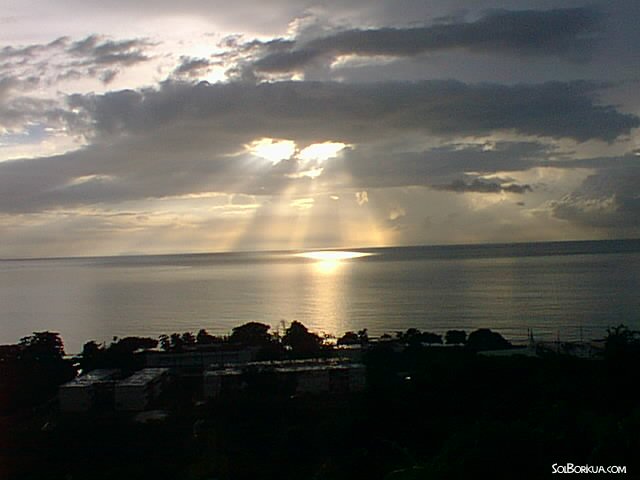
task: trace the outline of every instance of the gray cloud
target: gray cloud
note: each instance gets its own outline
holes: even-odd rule
[[[49,51],[66,47],[69,41],[68,37],[63,36],[45,44],[34,44],[16,47],[10,45],[0,49],[0,60],[13,60],[24,61],[27,59],[36,57],[39,54]]]
[[[558,200],[549,202],[548,207],[553,217],[584,226],[609,230],[617,235],[639,234],[640,230],[640,195],[638,189],[640,182],[640,166],[622,168],[618,167],[603,168],[595,174],[588,177],[578,189]]]
[[[473,52],[499,53],[521,56],[558,56],[576,61],[584,61],[591,55],[595,40],[603,25],[603,17],[599,11],[588,8],[569,8],[569,9],[506,11],[493,11],[473,22],[458,21],[450,23],[408,28],[350,29],[308,41],[282,42],[270,42],[262,44],[264,55],[252,64],[257,71],[269,73],[282,73],[302,70],[310,64],[320,61],[329,63],[337,57],[345,55],[409,57],[440,50],[463,49]]]
[[[489,181],[479,179],[475,179],[468,183],[463,180],[459,179],[448,184],[440,185],[434,185],[432,188],[443,191],[448,191],[458,193],[472,192],[475,193],[500,193],[504,192],[518,194],[523,194],[532,191],[532,187],[527,184],[521,184],[513,183],[505,184]]]
[[[0,77],[0,131],[21,130],[29,125],[44,123],[51,127],[58,127],[69,124],[74,114],[63,108],[58,102],[46,99],[30,97],[24,93],[38,87],[39,79],[34,77],[20,78],[8,75]]]
[[[524,171],[534,166],[549,165],[550,148],[539,142],[498,142],[492,145],[454,144],[417,153],[400,152],[388,146],[402,133],[411,132],[447,138],[457,135],[484,135],[500,130],[555,137],[614,139],[639,123],[637,118],[594,103],[596,86],[583,83],[508,86],[492,85],[468,85],[453,81],[356,85],[332,83],[288,82],[255,85],[166,82],[157,89],[120,91],[96,95],[73,95],[68,104],[76,112],[63,119],[76,132],[92,131],[92,144],[79,151],[53,157],[0,163],[0,211],[39,211],[57,207],[134,200],[215,191],[256,195],[275,194],[294,182],[304,188],[312,179],[290,177],[301,167],[295,158],[275,164],[237,155],[247,143],[262,137],[294,139],[301,148],[314,142],[339,141],[357,146],[344,151],[342,157],[326,161],[321,179],[339,186],[342,173],[349,173],[351,187],[362,188],[419,185],[425,186],[444,185],[473,171],[480,176],[501,171]],[[505,180],[499,188],[514,193],[525,186],[510,186]],[[84,125],[74,127],[83,117]]]
[[[79,63],[82,65],[113,66],[117,65],[128,66],[147,61],[151,58],[144,53],[145,48],[151,45],[150,41],[143,39],[130,39],[117,41],[106,39],[98,35],[91,35],[82,40],[74,42],[68,47],[67,53],[83,58]]]
[[[106,70],[100,75],[100,79],[104,84],[108,84],[112,82],[118,74],[120,70],[115,70],[111,69],[113,70]]]
[[[84,78],[98,78],[105,84],[109,84],[122,69],[148,61],[152,58],[146,53],[153,44],[145,39],[112,40],[101,35],[92,35],[82,40],[73,42],[67,37],[60,37],[52,42],[22,46],[7,46],[0,50],[0,61],[4,61],[2,68],[6,76],[11,76],[24,81],[30,78],[37,78],[42,85],[52,85],[60,81]]]
[[[7,46],[0,50],[0,59],[5,61],[2,65],[3,72],[0,76],[0,129],[9,130],[23,130],[30,125],[43,123],[52,128],[57,128],[72,120],[76,115],[66,111],[55,96],[43,97],[41,92],[33,94],[37,88],[44,90],[60,81],[80,79],[86,77],[99,78],[105,85],[112,82],[122,69],[150,59],[142,50],[151,46],[147,40],[137,39],[114,41],[93,34],[81,41],[71,42],[68,37],[60,37],[52,42],[22,46]]]
[[[179,76],[185,76],[191,78],[196,78],[208,72],[210,68],[218,63],[205,58],[197,58],[185,56],[180,57],[180,63],[174,71],[174,75]]]
[[[453,190],[461,175],[469,176],[469,172],[475,172],[475,175],[485,175],[497,172],[522,171],[538,166],[549,165],[548,157],[554,153],[549,146],[536,142],[497,142],[489,148],[485,145],[477,145],[453,144],[420,152],[390,154],[384,151],[363,148],[345,152],[343,160],[330,162],[325,175],[335,181],[339,181],[342,169],[348,172],[350,181],[356,185],[364,187],[425,186],[436,188],[449,184],[449,190]],[[512,183],[507,179],[500,179],[500,186]]]
[[[69,104],[87,111],[100,135],[139,134],[185,121],[223,131],[302,140],[340,140],[355,141],[393,135],[400,131],[420,131],[443,136],[464,135],[483,135],[497,131],[513,131],[521,134],[557,138],[571,138],[578,141],[596,139],[611,141],[640,125],[639,117],[618,112],[613,106],[597,104],[597,95],[602,86],[585,82],[553,82],[537,85],[466,84],[454,81],[424,81],[415,83],[395,82],[372,84],[346,84],[327,82],[282,82],[253,85],[241,83],[222,84],[165,82],[156,90],[110,92],[103,95],[72,95]]]

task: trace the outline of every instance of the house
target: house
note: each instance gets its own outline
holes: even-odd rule
[[[97,369],[86,373],[60,386],[58,392],[59,407],[62,412],[87,412],[93,408],[97,403],[108,402],[111,397],[116,379],[120,370],[112,369]]]
[[[138,371],[129,377],[116,383],[115,388],[115,406],[116,410],[127,411],[139,411],[143,410],[156,398],[160,395],[168,382],[169,372],[169,368],[146,368]]]

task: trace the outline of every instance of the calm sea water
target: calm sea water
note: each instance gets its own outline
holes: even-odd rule
[[[149,336],[207,328],[210,333],[227,334],[231,328],[247,321],[265,322],[275,328],[283,322],[301,321],[313,331],[335,334],[366,328],[374,335],[415,327],[440,333],[453,329],[493,328],[512,340],[525,340],[529,328],[541,339],[601,338],[608,327],[622,323],[640,329],[640,240],[621,241],[366,249],[371,256],[341,261],[318,261],[297,257],[290,252],[178,255],[0,261],[0,343],[11,343],[32,332],[46,329],[62,333],[68,352],[77,352],[87,339],[110,340],[113,336],[142,335]]]

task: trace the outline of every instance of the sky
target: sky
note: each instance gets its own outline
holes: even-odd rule
[[[640,48],[640,1],[510,0],[296,0],[250,1],[0,0],[0,258],[171,253],[572,240],[640,237]]]

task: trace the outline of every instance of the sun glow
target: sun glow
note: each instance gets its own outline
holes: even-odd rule
[[[364,257],[374,255],[371,253],[358,252],[348,251],[314,251],[310,252],[307,252],[295,254],[295,256],[324,262],[325,261],[333,262],[338,261],[351,259]]]
[[[340,142],[326,142],[320,143],[312,144],[301,150],[298,155],[298,158],[304,161],[324,161],[330,158],[336,157],[347,145]]]
[[[256,156],[270,161],[276,163],[282,160],[290,158],[293,156],[296,150],[296,145],[294,141],[290,140],[267,138],[262,138],[262,139],[254,141],[247,145],[246,147],[249,152]]]
[[[345,251],[313,251],[295,254],[295,256],[312,260],[314,260],[313,265],[314,271],[324,275],[329,274],[333,274],[344,262],[342,261],[358,258],[370,256],[374,254],[361,252]]]

